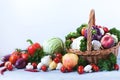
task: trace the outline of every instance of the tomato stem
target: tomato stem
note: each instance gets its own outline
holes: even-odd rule
[[[28,42],[32,45],[33,44],[32,40],[28,39],[27,42]]]

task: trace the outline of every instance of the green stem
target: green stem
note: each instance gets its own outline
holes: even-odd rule
[[[32,45],[33,44],[32,40],[28,39],[27,42],[28,42]]]

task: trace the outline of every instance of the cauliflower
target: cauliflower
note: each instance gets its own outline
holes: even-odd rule
[[[101,45],[100,41],[96,40],[94,40],[93,39],[92,44],[94,50],[99,50],[101,46]]]
[[[51,56],[49,54],[48,56],[44,56],[41,60],[41,63],[47,66],[49,66],[52,61]]]
[[[71,43],[71,48],[74,49],[80,49],[80,44],[82,43],[79,41],[85,37],[81,36],[73,40],[72,45]]]

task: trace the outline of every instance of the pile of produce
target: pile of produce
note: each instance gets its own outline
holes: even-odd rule
[[[76,55],[78,54],[71,53],[67,53],[66,50],[67,49],[78,49],[83,52],[86,51],[87,47],[87,29],[88,25],[87,24],[83,24],[75,30],[77,31],[75,32],[70,32],[66,37],[65,44],[60,38],[56,37],[46,40],[41,46],[38,42],[34,43],[30,40],[26,40],[31,44],[25,50],[17,49],[11,53],[2,57],[0,65],[0,73],[2,74],[6,71],[10,71],[17,70],[14,68],[20,69],[24,69],[25,71],[34,72],[44,72],[54,70],[59,70],[64,73],[69,72],[76,71],[80,74],[92,72],[104,71],[119,70],[119,65],[117,64],[117,60],[116,56],[112,53],[111,52],[108,56],[108,59],[99,59],[97,64],[93,63],[89,63],[80,56]],[[92,50],[98,50],[107,49],[112,47],[116,45],[120,40],[120,31],[115,28],[109,29],[106,27],[98,26],[96,25],[92,27]]]
[[[93,26],[92,27],[92,50],[97,50],[108,49],[116,45],[120,40],[120,31],[115,28],[109,29],[107,27],[97,26],[99,25],[95,25]],[[87,24],[83,24],[75,30],[77,31],[75,32],[71,32],[66,36],[65,45],[67,49],[77,49],[84,52],[85,51],[87,50],[87,30],[88,26]]]

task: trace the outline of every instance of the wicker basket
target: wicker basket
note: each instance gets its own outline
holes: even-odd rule
[[[92,33],[91,35],[92,26],[95,25],[95,12],[96,11],[92,10],[90,12],[88,25],[88,29],[87,32],[88,30],[87,34],[88,32],[87,39],[87,51],[83,52],[79,50],[75,49],[68,49],[67,52],[75,53],[76,54],[81,56],[90,63],[97,63],[98,59],[105,58],[106,59],[109,53],[110,54],[112,51],[112,54],[113,52],[116,57],[118,55],[118,51],[120,44],[120,43],[119,41],[117,45],[113,47],[108,49],[98,50],[94,51],[96,50],[92,50],[91,37]]]

